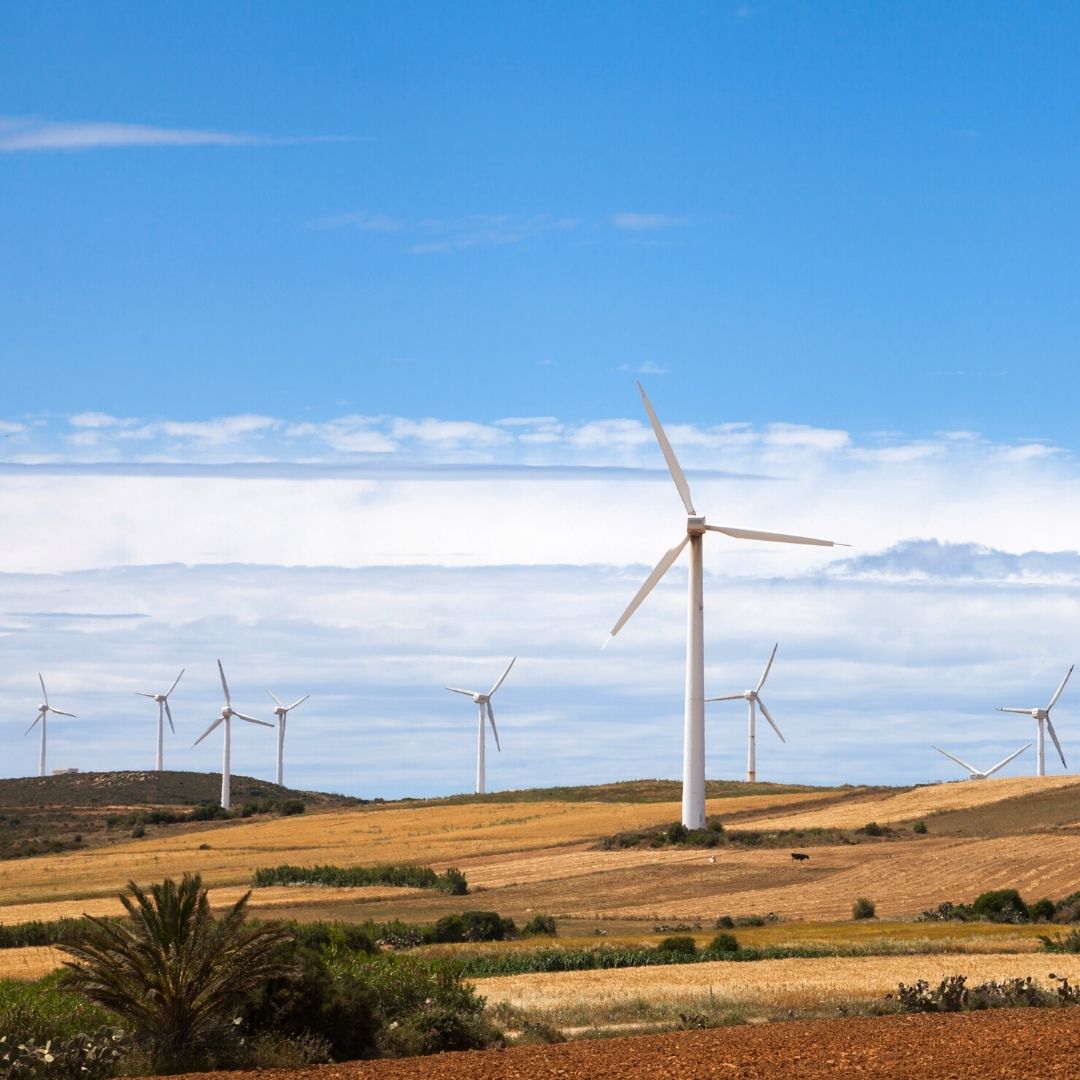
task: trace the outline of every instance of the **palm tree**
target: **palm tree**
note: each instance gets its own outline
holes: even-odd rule
[[[185,874],[179,885],[171,878],[144,891],[133,882],[129,883],[130,896],[119,897],[131,919],[113,920],[84,916],[84,928],[78,939],[60,947],[74,959],[66,962],[66,983],[129,1022],[135,1037],[148,1043],[155,1065],[171,1068],[201,1061],[233,1025],[240,1006],[265,980],[293,974],[289,965],[281,961],[280,945],[292,939],[290,933],[275,925],[250,926],[246,921],[247,893],[218,920],[213,917],[200,875]]]

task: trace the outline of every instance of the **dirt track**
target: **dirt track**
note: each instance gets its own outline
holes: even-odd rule
[[[448,1054],[430,1058],[335,1065],[297,1070],[236,1074],[256,1080],[538,1080],[554,1076],[566,1080],[700,1080],[723,1077],[762,1080],[851,1077],[932,1080],[982,1080],[989,1078],[1068,1078],[1080,1076],[1080,1009],[1012,1009],[950,1016],[928,1015],[782,1023],[640,1037],[583,1041],[553,1046],[523,1047],[480,1053]],[[201,1074],[223,1080],[227,1074]]]

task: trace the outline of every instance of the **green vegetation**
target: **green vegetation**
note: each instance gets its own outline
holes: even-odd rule
[[[691,830],[679,822],[649,829],[624,831],[601,839],[596,846],[602,850],[675,847],[709,849],[723,847],[768,849],[864,843],[869,838],[897,839],[903,835],[899,829],[882,827],[872,822],[860,829],[814,828],[787,829],[766,831],[727,828],[718,817],[708,818],[705,829]]]
[[[876,915],[876,908],[874,903],[866,897],[860,897],[854,902],[852,910],[852,918],[856,920],[873,919]]]
[[[910,986],[900,983],[895,998],[901,1012],[959,1012],[1011,1007],[1045,1007],[1080,1004],[1080,991],[1070,986],[1067,979],[1051,975],[1058,985],[1055,991],[1046,991],[1033,982],[1031,977],[987,982],[968,988],[965,975],[956,975],[943,979],[935,988],[923,979]]]
[[[378,885],[432,889],[452,895],[465,895],[468,891],[466,879],[459,870],[450,867],[442,876],[429,867],[387,864],[364,867],[338,867],[329,865],[310,867],[287,865],[256,870],[252,883],[254,887],[264,887],[296,884],[341,887],[362,887]]]
[[[982,893],[970,904],[959,904],[948,901],[941,903],[936,908],[921,912],[916,921],[928,922],[937,921],[958,921],[963,922],[979,920],[1005,924],[1024,924],[1032,922],[1072,923],[1080,920],[1080,893],[1073,893],[1055,902],[1047,898],[1041,899],[1030,905],[1026,904],[1017,889],[999,889]]]

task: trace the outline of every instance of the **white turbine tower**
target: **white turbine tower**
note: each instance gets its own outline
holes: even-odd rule
[[[687,512],[686,536],[661,558],[610,632],[613,638],[676,560],[684,548],[689,545],[687,649],[684,720],[682,823],[689,828],[703,828],[705,823],[704,684],[703,630],[703,536],[708,531],[718,532],[734,538],[831,547],[840,545],[833,541],[792,535],[705,524],[705,517],[697,514],[692,501],[688,483],[661,425],[643,388],[638,382],[638,389],[656,437],[678,492]]]
[[[139,696],[149,697],[159,705],[158,713],[156,764],[156,771],[163,771],[163,730],[164,720],[167,715],[171,731],[175,734],[175,729],[171,712],[168,703],[168,698],[175,689],[183,675],[186,669],[182,668],[169,690],[164,693],[135,692]]]
[[[1037,776],[1045,776],[1045,761],[1044,728],[1048,730],[1061,759],[1063,767],[1067,767],[1061,746],[1050,718],[1050,712],[1060,697],[1073,671],[1075,665],[1071,665],[1062,682],[1045,708],[1025,708],[999,707],[998,711],[1031,716],[1037,722]]]
[[[445,687],[450,691],[468,696],[477,704],[479,713],[478,720],[476,784],[476,793],[481,794],[485,793],[485,714],[490,723],[497,749],[501,751],[494,715],[490,699],[503,683],[517,658],[514,657],[498,680],[487,693],[459,688]]]
[[[75,718],[76,714],[65,712],[49,705],[46,688],[41,673],[38,674],[44,698],[43,703],[39,705],[37,715],[24,734],[28,734],[39,721],[41,725],[40,742],[39,776],[44,777],[46,773],[46,740],[47,716],[50,712],[59,715]]]
[[[287,716],[290,711],[300,705],[311,696],[307,695],[287,706],[283,706],[279,699],[268,689],[268,693],[275,703],[274,713],[278,720],[277,757],[276,782],[279,786],[283,785],[283,747]]]
[[[760,696],[760,692],[770,672],[778,647],[777,643],[757,684],[753,689],[737,694],[704,699],[708,701],[746,700],[749,706],[748,735],[747,782],[756,782],[756,707],[760,707],[763,714],[782,742],[787,742]]]
[[[241,713],[232,708],[230,694],[220,659],[217,662],[226,703],[222,706],[220,715],[192,745],[197,745],[220,725],[224,724],[223,756],[221,804],[226,811],[230,809],[231,786],[230,761],[230,721],[233,716],[251,723],[269,727],[273,725]]]
[[[1030,742],[985,771],[981,771],[958,757],[936,746],[931,746],[936,750],[956,763],[969,772],[968,780],[980,780],[988,778],[1024,752],[1031,746]]]

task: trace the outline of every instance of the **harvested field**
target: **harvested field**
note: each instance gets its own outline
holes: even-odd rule
[[[764,830],[826,828],[855,829],[873,821],[883,824],[921,819],[939,812],[972,808],[1067,787],[1080,787],[1080,781],[1074,776],[1061,776],[993,778],[977,782],[965,781],[925,786],[898,793],[872,793],[836,802],[822,808],[799,812],[747,816],[740,821],[740,827]]]
[[[638,999],[691,1005],[706,994],[734,1004],[768,1005],[769,1009],[802,1008],[828,1002],[875,999],[895,990],[899,982],[912,983],[922,977],[932,983],[955,974],[965,975],[972,982],[1030,976],[1048,989],[1055,988],[1046,979],[1050,971],[1074,981],[1080,978],[1080,955],[987,954],[764,960],[748,962],[722,962],[494,977],[476,980],[474,984],[490,1005],[505,1003],[529,1012],[557,1018],[562,1009],[602,1009]]]
[[[250,1080],[539,1080],[553,1076],[566,1080],[774,1080],[785,1077],[819,1080],[874,1077],[883,1080],[984,1080],[988,1077],[1072,1077],[1080,1056],[1080,1029],[1072,1010],[1009,1009],[982,1013],[854,1018],[845,1020],[799,1021],[657,1035],[575,1042],[551,1046],[521,1046],[502,1051],[444,1054],[428,1058],[348,1063],[292,1070],[261,1070],[244,1075]],[[195,1074],[184,1080],[225,1080],[238,1074]]]
[[[7,864],[0,885],[0,905],[99,896],[120,891],[130,878],[145,883],[187,870],[199,871],[209,885],[242,885],[257,867],[282,863],[364,865],[421,861],[442,868],[476,856],[527,851],[590,841],[615,832],[658,826],[677,820],[681,811],[678,803],[561,803],[439,805],[386,809],[354,809],[259,821],[248,820],[175,835],[167,832],[110,848],[34,858]],[[778,809],[821,798],[820,791],[727,798],[710,801],[709,812]],[[210,848],[199,846],[208,839]]]
[[[13,979],[25,981],[32,981],[40,978],[61,966],[64,956],[55,948],[44,946],[33,946],[24,948],[0,950],[0,979]]]

